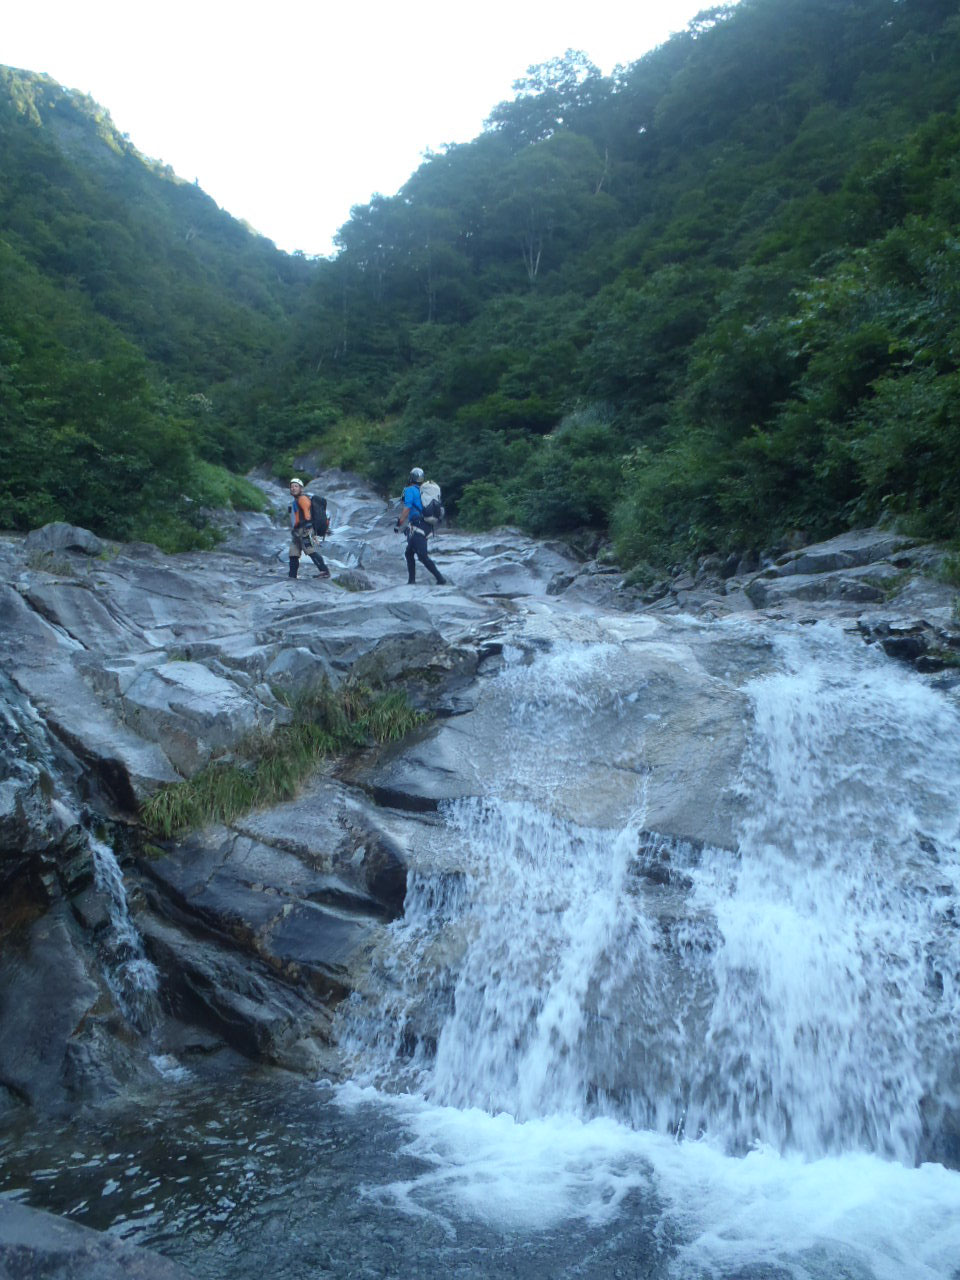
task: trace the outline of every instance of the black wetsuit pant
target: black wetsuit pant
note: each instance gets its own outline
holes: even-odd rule
[[[427,536],[421,529],[411,528],[408,534],[408,539],[405,554],[408,570],[408,583],[414,583],[416,578],[415,559],[419,559],[424,566],[434,577],[438,583],[443,584],[445,580],[434,562],[429,555],[427,547]]]

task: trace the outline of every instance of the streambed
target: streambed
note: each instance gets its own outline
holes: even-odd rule
[[[151,1248],[180,1263],[198,1280],[314,1280],[318,1278],[519,1277],[547,1280],[647,1277],[651,1280],[832,1280],[930,1280],[956,1276],[958,1175],[933,1164],[915,1170],[865,1154],[807,1162],[760,1149],[744,1159],[723,1156],[707,1143],[683,1143],[602,1120],[587,1123],[561,1118],[516,1124],[510,1117],[427,1106],[421,1101],[304,1082],[281,1073],[259,1070],[214,1086],[200,1075],[173,1080],[153,1097],[43,1130],[8,1132],[0,1145],[0,1192]]]
[[[308,637],[342,660],[375,631],[378,661],[447,657],[432,624],[444,615],[464,629],[436,723],[416,739],[379,753],[347,781],[325,779],[286,806],[205,835],[167,857],[174,904],[139,890],[128,913],[124,873],[108,847],[91,844],[108,931],[91,920],[88,949],[61,897],[48,912],[87,966],[64,1025],[95,1028],[100,1039],[69,1037],[67,1063],[99,1050],[136,1053],[137,1073],[94,1076],[101,1092],[65,1121],[9,1106],[0,1144],[0,1193],[160,1251],[197,1277],[642,1276],[675,1280],[956,1280],[960,1266],[960,709],[955,681],[932,679],[890,659],[845,613],[828,621],[734,610],[723,617],[604,608],[601,596],[502,601],[490,562],[464,546],[462,570],[488,576],[412,609],[385,581],[365,596],[326,603]],[[309,858],[336,844],[361,812],[405,858],[405,909],[355,922],[336,1013],[324,1006],[336,1084],[252,1065],[224,1048],[231,1021],[309,1029],[316,1010],[294,972],[265,974],[298,921],[301,941],[346,920],[359,894],[341,881],[325,917],[310,895],[330,893],[329,871]],[[280,659],[217,640],[218,678]],[[210,1024],[185,1034],[198,1010],[175,984],[184,963]],[[290,607],[273,583],[248,598],[264,614]],[[38,1060],[61,1089],[66,1076],[38,1040]],[[6,987],[14,1010],[24,974],[10,959]],[[361,831],[340,870],[377,844]],[[231,937],[216,936],[227,903],[239,924]],[[207,928],[201,949],[170,943]]]

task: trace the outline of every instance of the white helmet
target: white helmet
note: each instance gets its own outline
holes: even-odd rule
[[[295,484],[303,488],[303,483],[301,479],[295,477],[290,480],[289,485],[291,486]]]
[[[424,470],[418,467],[411,468],[410,476],[410,480],[416,483],[422,482],[424,478]]]

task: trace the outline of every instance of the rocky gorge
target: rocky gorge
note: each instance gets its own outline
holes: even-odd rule
[[[960,1166],[960,1056],[951,1024],[960,983],[956,915],[960,876],[949,799],[960,682],[960,621],[942,550],[881,530],[854,531],[824,543],[701,562],[697,572],[632,587],[613,564],[506,530],[481,535],[442,530],[432,551],[451,584],[406,583],[394,508],[352,476],[327,471],[312,483],[327,496],[334,525],[324,553],[334,576],[287,579],[281,490],[260,479],[274,511],[221,516],[225,540],[214,553],[165,556],[147,544],[107,544],[67,524],[0,539],[0,874],[4,878],[0,958],[0,1115],[12,1132],[147,1093],[186,1070],[229,1081],[250,1061],[299,1077],[424,1093],[442,1105],[532,1119],[559,1110],[692,1137],[719,1132],[733,1155],[759,1140],[818,1159],[848,1146],[903,1162]],[[767,959],[714,964],[734,935],[723,908],[752,851],[819,869],[841,814],[844,848],[864,849],[888,877],[888,857],[904,867],[917,928],[893,961],[848,962],[866,984],[831,1050],[828,1027],[807,1009],[782,1033],[771,1031],[772,986],[731,995],[753,1049],[716,1023],[735,971],[763,974]],[[164,842],[145,833],[138,816],[145,800],[289,719],[288,696],[323,681],[401,690],[429,719],[401,741],[322,763],[293,799]],[[601,900],[578,863],[600,864],[615,850],[603,902],[630,900],[630,916],[592,923],[589,938],[565,924],[532,974],[477,906],[498,894],[497,929],[516,912],[562,922],[573,900]],[[903,681],[933,732],[932,757],[913,738],[889,681]],[[883,693],[891,756],[870,760],[878,724],[855,721],[869,690]],[[807,724],[837,743],[822,790],[791,789],[808,754],[817,778],[827,748],[806,741]],[[903,804],[863,832],[856,796],[892,797],[902,783]],[[778,679],[815,681],[802,711],[764,700]],[[813,1038],[846,1063],[826,1105],[811,1081],[823,1072]],[[869,1098],[850,1079],[873,1045],[889,1057]],[[823,809],[855,739],[860,762],[838,808]],[[772,730],[761,754],[754,727],[767,717],[789,723],[792,759]],[[784,797],[775,815],[758,808],[759,779]],[[0,1201],[0,1258],[24,1224],[6,1222]],[[901,1040],[923,1042],[905,1083]],[[583,984],[563,977],[564,955],[582,960]],[[870,877],[846,885],[851,898],[881,892]],[[877,825],[898,830],[889,850],[878,843]],[[824,727],[849,698],[849,719]],[[771,903],[794,891],[767,885]]]

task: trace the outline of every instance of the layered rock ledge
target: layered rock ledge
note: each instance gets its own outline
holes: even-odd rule
[[[334,526],[325,550],[334,578],[322,582],[308,564],[295,582],[287,577],[280,490],[262,482],[277,509],[262,515],[231,515],[222,551],[169,557],[146,545],[107,545],[66,525],[0,540],[0,876],[0,1082],[6,1107],[57,1110],[104,1099],[155,1078],[171,1055],[192,1062],[234,1052],[316,1077],[340,1070],[333,1013],[345,995],[366,985],[383,925],[402,914],[408,869],[425,863],[456,870],[456,852],[444,848],[434,811],[442,802],[491,792],[506,757],[502,728],[511,693],[504,671],[574,640],[602,650],[614,690],[579,747],[581,785],[574,796],[551,771],[549,743],[536,750],[536,708],[531,708],[531,749],[508,762],[543,803],[580,822],[617,828],[643,788],[648,842],[638,853],[638,877],[673,894],[682,880],[648,852],[672,840],[730,847],[738,815],[737,778],[744,747],[746,707],[740,685],[770,660],[761,622],[832,619],[947,687],[957,682],[960,652],[955,590],[935,578],[942,553],[883,532],[863,531],[761,561],[711,562],[651,593],[626,586],[617,570],[507,530],[480,536],[441,531],[432,552],[454,585],[438,587],[426,576],[409,588],[392,509],[354,477],[328,472],[315,485],[327,494]],[[190,777],[211,760],[226,757],[252,729],[268,731],[288,714],[278,692],[353,677],[387,688],[403,687],[432,722],[400,744],[321,770],[293,801],[161,846],[146,846],[137,824],[138,805],[161,785]],[[137,998],[130,992],[130,944],[117,936],[117,884],[111,884],[105,848],[122,863],[125,905],[147,968]],[[560,666],[545,697],[576,696],[575,677]],[[645,674],[624,689],[618,664],[625,653]],[[744,625],[710,630],[725,618]]]

